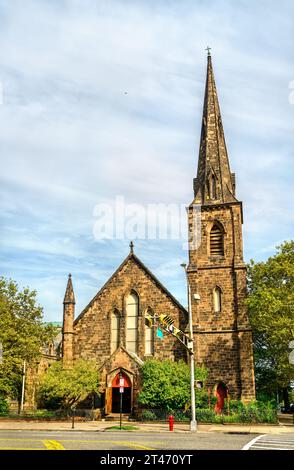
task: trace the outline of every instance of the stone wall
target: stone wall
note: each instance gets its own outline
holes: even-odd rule
[[[138,347],[138,357],[144,360],[146,358],[145,351],[145,313],[149,307],[157,314],[168,314],[173,318],[177,327],[185,328],[187,323],[185,311],[172,301],[170,297],[156,283],[152,277],[148,275],[140,265],[131,257],[118,273],[112,277],[108,283],[76,320],[74,326],[74,358],[93,359],[102,364],[111,354],[111,314],[115,310],[120,314],[120,344],[125,348],[126,328],[126,308],[125,304],[126,298],[130,292],[135,291],[139,298]],[[185,350],[178,341],[170,335],[164,335],[164,339],[159,339],[156,335],[156,328],[153,328],[154,339],[155,359],[178,359],[186,357]]]
[[[232,397],[246,400],[255,398],[252,343],[252,336],[246,308],[244,301],[246,296],[246,268],[243,260],[242,237],[242,203],[231,203],[212,206],[203,206],[201,212],[201,243],[198,249],[190,251],[190,263],[188,269],[192,295],[192,309],[196,359],[199,364],[205,364],[209,370],[209,385],[213,386],[222,380],[226,384]],[[220,223],[224,230],[224,256],[210,256],[210,230],[215,222]],[[214,311],[213,302],[213,290],[217,285],[221,290],[221,309],[218,313]],[[192,219],[192,210],[190,206],[189,217],[189,224],[190,230],[195,230]],[[200,301],[194,299],[193,293],[199,293]]]

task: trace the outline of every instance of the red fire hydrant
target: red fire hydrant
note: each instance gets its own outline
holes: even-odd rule
[[[169,431],[173,431],[174,425],[174,418],[171,414],[169,417]]]

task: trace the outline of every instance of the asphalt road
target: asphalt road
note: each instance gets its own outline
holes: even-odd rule
[[[184,433],[150,433],[119,431],[106,432],[52,431],[0,431],[0,450],[109,450],[179,450],[183,449],[200,450],[240,450],[257,435],[246,433],[227,433],[197,432],[197,434]]]

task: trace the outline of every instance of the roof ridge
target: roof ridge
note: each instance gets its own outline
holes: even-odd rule
[[[74,325],[82,318],[85,313],[93,304],[104,290],[118,273],[129,260],[133,259],[136,263],[140,265],[142,269],[146,272],[165,293],[181,310],[187,313],[187,311],[180,303],[168,290],[157,278],[145,265],[132,251],[128,255],[110,277],[102,286],[92,299],[86,306],[74,321]]]

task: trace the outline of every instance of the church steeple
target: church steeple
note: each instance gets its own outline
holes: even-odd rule
[[[75,299],[73,287],[71,276],[71,274],[68,275],[68,280],[65,295],[63,304],[75,304]]]
[[[200,365],[204,364],[208,368],[207,386],[218,390],[219,384],[225,384],[235,398],[249,401],[255,398],[252,335],[245,301],[246,289],[246,268],[243,258],[242,225],[242,202],[237,200],[234,193],[234,175],[230,172],[229,161],[224,136],[221,116],[210,53],[208,53],[207,74],[197,177],[194,181],[195,198],[189,208],[188,213],[189,247],[189,265],[187,269],[189,285],[192,293],[190,306],[191,310],[195,343],[195,362]],[[221,357],[217,354],[221,351]]]
[[[194,180],[194,202],[206,205],[217,204],[238,201],[235,197],[235,175],[230,172],[229,161],[226,146],[222,122],[212,64],[211,56],[208,48],[206,85],[205,92],[199,155],[197,176]]]

